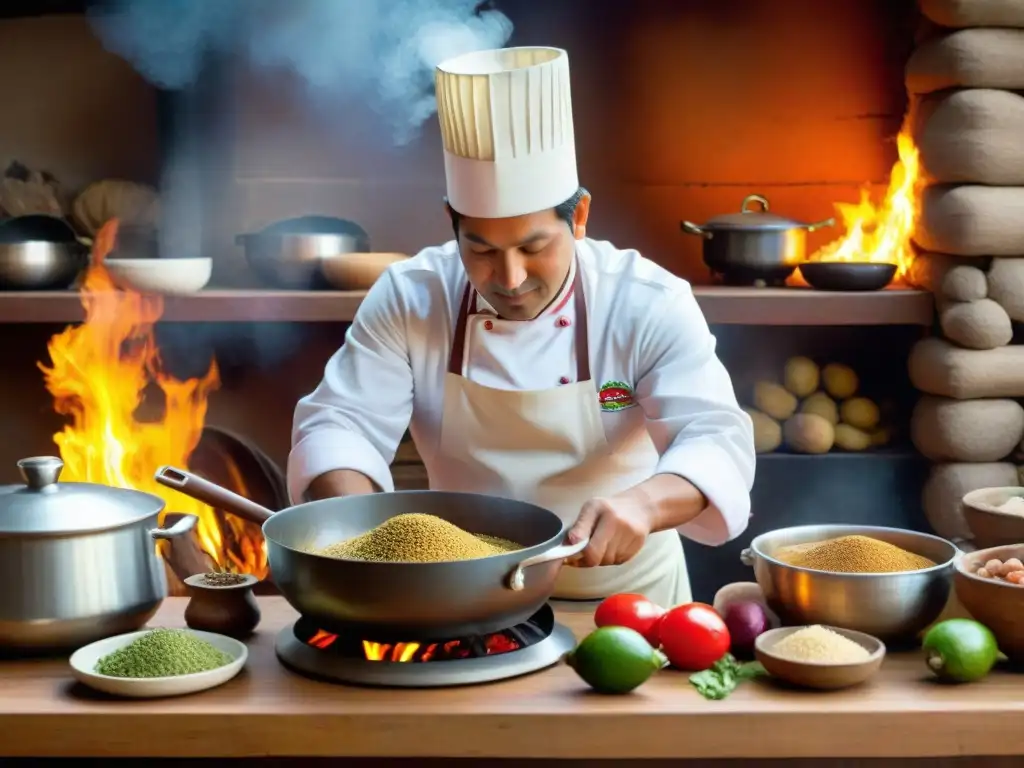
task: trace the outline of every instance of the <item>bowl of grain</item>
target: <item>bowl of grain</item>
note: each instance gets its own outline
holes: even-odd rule
[[[974,545],[979,548],[988,548],[1014,544],[1024,542],[1024,487],[991,487],[973,490],[962,498],[962,510],[966,524],[971,532]]]
[[[931,534],[885,527],[849,525],[806,525],[775,530],[756,537],[740,557],[751,567],[768,603],[785,625],[823,625],[862,632],[889,642],[910,641],[941,615],[950,595],[954,559],[960,552],[952,543]]]
[[[962,555],[955,562],[954,582],[957,599],[972,617],[989,628],[996,637],[1000,651],[1016,663],[1024,662],[1024,543],[979,550]]]
[[[811,625],[799,627],[787,627],[771,630],[760,635],[755,642],[755,656],[770,675],[793,685],[823,690],[834,690],[862,684],[880,670],[887,649],[879,639],[865,633],[834,627]]]

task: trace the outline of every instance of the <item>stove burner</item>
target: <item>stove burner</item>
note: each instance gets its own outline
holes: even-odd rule
[[[576,644],[570,630],[555,623],[553,610],[545,604],[533,617],[517,626],[491,635],[470,637],[441,642],[378,643],[354,635],[336,634],[319,629],[313,622],[304,618],[280,632],[276,645],[277,656],[285,666],[297,672],[338,682],[362,685],[394,687],[435,687],[473,684],[503,679],[530,673],[554,664]]]

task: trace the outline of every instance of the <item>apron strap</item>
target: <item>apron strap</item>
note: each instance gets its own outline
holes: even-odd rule
[[[575,335],[577,382],[589,381],[591,377],[589,355],[589,342],[587,308],[582,279],[582,271],[577,261],[573,289],[575,296]],[[467,326],[469,314],[475,314],[477,305],[475,292],[468,280],[460,302],[460,308],[454,331],[448,369],[449,373],[462,376],[463,372]]]

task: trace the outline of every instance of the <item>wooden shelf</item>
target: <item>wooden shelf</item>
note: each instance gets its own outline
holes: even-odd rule
[[[821,326],[879,325],[930,325],[933,318],[933,299],[928,292],[912,290],[889,290],[865,293],[835,293],[796,288],[762,289],[753,288],[695,287],[694,292],[710,324]],[[178,322],[350,322],[365,295],[362,291],[326,292],[215,289],[189,295],[165,297],[164,320]],[[78,295],[75,291],[0,293],[0,323],[64,323],[81,321],[84,313]]]
[[[709,323],[720,324],[794,326],[909,325],[930,325],[933,320],[934,305],[932,295],[926,291],[903,289],[891,289],[873,292],[827,292],[801,288],[763,288],[695,287],[694,291]]]

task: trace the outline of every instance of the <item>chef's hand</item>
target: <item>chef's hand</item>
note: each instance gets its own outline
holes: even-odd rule
[[[568,542],[576,543],[589,536],[589,544],[580,554],[569,559],[565,564],[581,567],[616,565],[627,562],[639,552],[651,530],[652,516],[649,503],[633,495],[622,495],[613,497],[592,499],[584,504],[576,521],[568,534]]]

